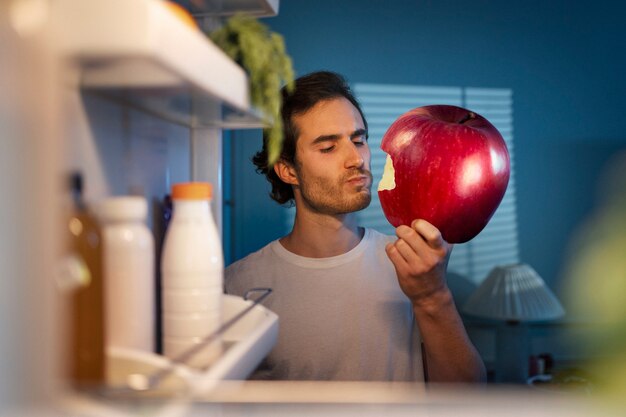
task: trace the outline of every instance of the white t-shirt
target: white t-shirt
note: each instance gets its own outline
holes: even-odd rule
[[[354,249],[342,255],[326,258],[307,258],[289,252],[276,240],[254,253],[228,267],[225,272],[225,288],[227,293],[242,296],[249,289],[256,287],[270,287],[274,292],[262,303],[279,316],[279,334],[277,344],[253,376],[258,379],[303,380],[384,381],[423,381],[423,374],[420,339],[410,303],[399,287],[394,267],[383,249],[393,238],[366,228],[363,239]]]

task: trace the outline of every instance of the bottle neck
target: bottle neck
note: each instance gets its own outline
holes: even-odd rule
[[[210,205],[210,200],[173,200],[173,216],[176,217],[185,216],[183,217],[192,216],[211,216]]]

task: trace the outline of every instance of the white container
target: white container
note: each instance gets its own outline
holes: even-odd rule
[[[165,236],[162,258],[162,262],[163,340],[164,355],[174,360],[187,349],[194,347],[199,341],[217,330],[221,324],[221,315],[223,291],[223,255],[220,237],[211,214],[210,206],[211,186],[207,183],[196,182],[176,184],[172,187],[173,215]],[[216,340],[187,362],[190,367],[203,368],[214,362],[222,353],[221,337]]]
[[[155,304],[154,241],[152,233],[145,223],[148,210],[146,198],[133,196],[107,198],[96,207],[97,215],[102,225],[103,251],[103,268],[106,303],[106,343],[108,347],[125,348],[153,352],[155,347]]]
[[[189,289],[169,288],[167,292],[162,295],[162,303],[163,309],[169,313],[207,313],[213,311],[219,311],[219,305],[211,305],[205,301],[221,297],[223,290],[222,288],[202,289]]]
[[[206,336],[214,332],[219,328],[221,315],[221,310],[220,309],[206,313],[188,313],[166,314],[163,317],[163,326],[169,329],[166,338],[190,338],[195,337],[197,338]]]

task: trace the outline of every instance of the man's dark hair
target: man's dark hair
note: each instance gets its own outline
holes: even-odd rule
[[[293,91],[290,94],[284,86],[281,91],[282,99],[281,115],[283,124],[284,141],[279,159],[292,165],[296,164],[296,141],[299,135],[297,127],[293,121],[293,117],[304,113],[314,107],[318,102],[343,97],[350,101],[360,113],[367,132],[367,122],[358,103],[345,79],[337,73],[326,71],[320,71],[311,73],[296,79]],[[294,197],[292,186],[283,182],[274,171],[273,166],[268,165],[268,136],[264,133],[262,150],[256,153],[252,159],[258,173],[264,174],[273,187],[270,193],[271,198],[281,204],[292,201]]]

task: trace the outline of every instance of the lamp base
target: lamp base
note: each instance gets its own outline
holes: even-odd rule
[[[499,383],[525,384],[528,378],[528,365],[529,351],[528,326],[522,323],[515,321],[510,321],[498,327],[496,339],[496,360],[495,381]]]

